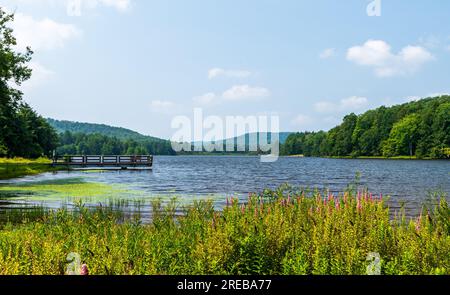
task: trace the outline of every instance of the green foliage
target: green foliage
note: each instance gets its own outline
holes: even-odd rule
[[[413,157],[414,153],[414,143],[417,142],[418,134],[419,130],[420,118],[418,114],[412,114],[405,117],[398,122],[394,124],[389,137],[383,144],[382,151],[383,149],[383,155],[389,157],[408,154]]]
[[[30,78],[32,71],[27,66],[33,53],[30,48],[27,48],[25,53],[19,53],[15,51],[16,39],[14,38],[12,29],[8,27],[8,23],[14,20],[14,15],[8,14],[0,7],[0,156],[7,156],[11,157],[20,156],[31,158],[35,158],[45,155],[49,156],[57,144],[57,136],[55,132],[42,117],[38,116],[26,103],[22,102],[22,92],[9,85],[15,84],[17,87]]]
[[[391,107],[382,107],[372,110],[360,115],[351,114],[345,117],[343,123],[327,132],[299,133],[290,135],[281,149],[283,155],[293,155],[302,154],[306,156],[369,157],[398,157],[407,156],[417,158],[435,158],[448,159],[450,146],[450,96],[434,97]]]
[[[132,140],[138,142],[148,142],[152,141],[161,142],[166,142],[166,140],[140,134],[140,133],[127,129],[119,127],[115,127],[107,125],[102,124],[84,123],[69,121],[64,121],[56,120],[48,118],[47,121],[58,133],[65,133],[67,130],[71,133],[98,134],[110,137],[114,137],[121,140]]]
[[[176,153],[173,150],[169,141],[155,140],[137,141],[130,139],[120,139],[115,137],[111,137],[100,134],[73,133],[66,131],[60,135],[60,145],[57,149],[57,154],[62,155],[73,155],[77,154],[90,155],[142,155],[146,154],[159,155],[173,155]]]
[[[450,239],[449,224],[450,212],[445,198],[441,198],[433,210],[409,221],[402,215],[393,215],[382,199],[365,192],[356,194],[347,192],[339,196],[324,196],[315,191],[312,195],[280,189],[251,195],[245,205],[234,198],[229,199],[223,211],[215,211],[211,202],[197,202],[188,207],[179,209],[175,201],[163,206],[157,201],[152,201],[152,221],[147,224],[142,224],[139,214],[126,218],[107,205],[89,209],[80,204],[74,212],[64,209],[43,213],[40,218],[37,213],[6,215],[0,220],[12,220],[0,228],[0,274],[64,274],[67,265],[66,256],[72,252],[79,253],[83,263],[87,264],[91,274],[284,274],[366,274],[369,263],[367,259],[369,253],[379,253],[381,260],[381,274],[450,274]]]

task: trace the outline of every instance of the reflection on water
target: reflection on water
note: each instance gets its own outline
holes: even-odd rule
[[[404,201],[407,210],[416,212],[420,206],[432,192],[450,193],[450,161],[444,161],[336,159],[308,158],[282,158],[274,163],[261,163],[258,157],[234,156],[188,156],[166,157],[155,157],[154,171],[126,171],[84,172],[80,171],[51,173],[0,182],[0,186],[29,186],[61,184],[66,185],[71,182],[114,185],[114,189],[108,190],[105,185],[100,189],[93,186],[90,192],[77,191],[78,195],[72,196],[64,190],[51,193],[35,189],[31,195],[15,192],[6,197],[8,204],[4,203],[0,206],[14,206],[18,204],[39,203],[51,207],[57,207],[66,202],[68,197],[84,197],[93,203],[113,198],[145,199],[160,197],[171,198],[176,195],[182,202],[190,202],[194,199],[213,199],[216,206],[223,205],[226,196],[234,195],[245,198],[249,192],[258,192],[265,188],[275,188],[285,183],[304,188],[328,189],[335,193],[342,192],[350,184],[355,182],[355,174],[360,175],[359,182],[361,188],[366,186],[373,194],[391,195],[391,206],[398,208],[399,204]]]

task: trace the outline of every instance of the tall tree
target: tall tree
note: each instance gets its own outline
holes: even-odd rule
[[[49,155],[56,146],[57,141],[55,132],[42,117],[38,116],[28,105],[22,102],[23,93],[12,86],[20,87],[22,83],[31,77],[32,71],[26,64],[30,61],[33,53],[28,46],[24,52],[17,52],[14,47],[18,44],[12,32],[14,31],[7,25],[14,20],[14,15],[6,13],[0,6],[0,156],[13,156],[36,157],[43,155]]]

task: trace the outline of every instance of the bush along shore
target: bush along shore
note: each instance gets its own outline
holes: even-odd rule
[[[261,274],[367,274],[368,270],[378,270],[382,274],[450,274],[450,212],[446,198],[439,199],[432,209],[426,210],[418,218],[408,219],[402,213],[394,214],[387,207],[382,197],[375,197],[367,193],[348,193],[338,196],[325,196],[318,193],[308,197],[302,194],[287,195],[280,192],[266,192],[262,194],[249,196],[248,202],[239,203],[237,199],[228,199],[226,207],[221,211],[214,210],[211,202],[201,201],[183,209],[178,209],[175,201],[163,206],[159,201],[152,202],[152,221],[143,225],[137,209],[134,218],[125,218],[108,206],[89,208],[79,204],[75,210],[62,209],[28,217],[16,213],[16,222],[3,223],[0,230],[0,274],[64,274],[68,268],[67,256],[72,252],[80,256],[80,263],[86,264],[90,274]],[[17,217],[23,218],[18,223]]]

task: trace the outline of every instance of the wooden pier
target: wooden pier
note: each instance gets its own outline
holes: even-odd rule
[[[94,169],[109,170],[151,170],[153,166],[153,156],[147,155],[139,156],[135,155],[131,156],[123,155],[108,156],[98,155],[92,155],[88,156],[82,155],[84,156],[58,156],[53,159],[52,165],[55,167],[67,167],[68,169],[79,170],[90,170]]]

